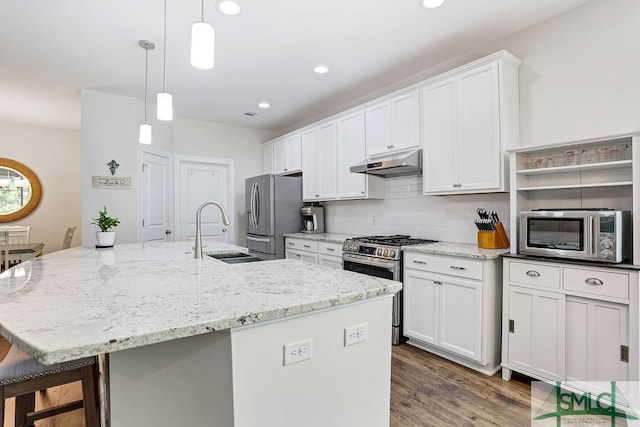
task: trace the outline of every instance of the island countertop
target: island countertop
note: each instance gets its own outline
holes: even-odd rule
[[[43,363],[50,364],[221,330],[302,314],[395,293],[401,289],[401,283],[294,260],[279,260],[230,265],[206,256],[201,259],[193,259],[192,242],[161,242],[140,244],[118,244],[111,249],[77,248],[52,253],[21,264],[0,274],[0,333],[21,349]],[[205,253],[246,252],[246,248],[215,242],[206,242]]]

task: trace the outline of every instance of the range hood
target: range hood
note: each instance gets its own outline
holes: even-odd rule
[[[388,177],[407,175],[418,175],[422,173],[421,148],[416,150],[408,151],[376,159],[366,159],[362,162],[350,167],[351,172],[370,174],[379,176]]]

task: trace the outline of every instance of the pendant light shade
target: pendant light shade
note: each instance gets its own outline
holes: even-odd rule
[[[157,116],[158,120],[171,121],[173,117],[172,96],[171,94],[164,92],[157,94]]]
[[[155,43],[145,40],[139,40],[139,46],[145,50],[145,77],[144,100],[144,123],[140,125],[139,140],[139,144],[151,144],[152,134],[152,130],[151,126],[147,122],[147,97],[148,75],[148,51],[155,49]]]
[[[146,145],[151,144],[152,134],[152,127],[148,124],[144,123],[140,125],[139,140],[140,145],[141,144],[145,144]]]
[[[202,22],[197,22],[192,25],[191,54],[191,64],[195,67],[201,69],[212,69],[214,66],[214,53],[215,31],[213,27],[206,22],[200,21]]]
[[[166,87],[166,48],[167,44],[166,37],[167,17],[166,0],[164,2],[164,21],[163,44],[163,92],[157,94],[157,119],[164,121],[171,121],[173,117],[172,95],[167,92]]]

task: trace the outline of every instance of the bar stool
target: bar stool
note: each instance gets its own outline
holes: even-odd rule
[[[35,421],[84,407],[86,427],[99,427],[97,375],[97,363],[96,356],[68,362],[64,362],[52,365],[44,365],[38,362],[13,345],[4,360],[0,364],[0,427],[4,425],[5,407],[5,400],[15,396],[15,426],[33,427]],[[44,389],[70,383],[81,380],[82,386],[83,399],[68,403],[35,411],[35,393]]]

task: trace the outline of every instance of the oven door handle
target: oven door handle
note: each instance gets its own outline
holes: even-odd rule
[[[392,262],[376,259],[372,259],[367,257],[355,256],[348,254],[342,254],[343,261],[348,261],[361,264],[366,265],[384,268],[391,270],[395,269],[397,264],[396,262]]]

